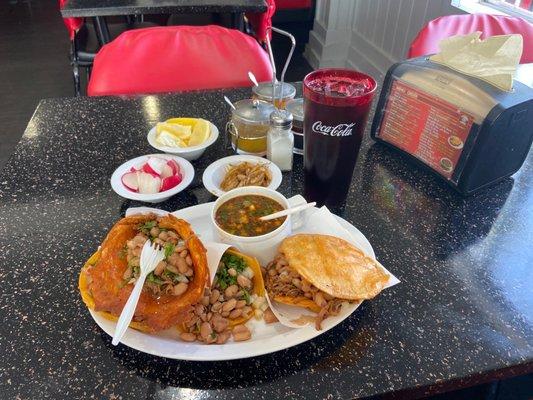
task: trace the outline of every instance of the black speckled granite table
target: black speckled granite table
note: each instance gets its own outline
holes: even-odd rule
[[[78,273],[86,258],[97,248],[107,231],[128,207],[141,205],[118,197],[108,183],[112,171],[125,160],[153,151],[144,139],[149,128],[157,121],[182,114],[208,118],[222,130],[229,114],[220,92],[144,97],[129,100],[117,98],[79,98],[42,100],[17,148],[0,177],[0,276],[2,284],[0,300],[0,394],[4,399],[131,399],[251,399],[363,398],[377,395],[412,398],[533,371],[533,245],[533,156],[515,176],[473,197],[462,199],[427,173],[366,137],[361,151],[343,216],[367,235],[380,261],[403,282],[364,304],[345,322],[310,342],[274,354],[231,362],[195,363],[153,357],[122,346],[112,347],[109,337],[98,328],[83,305],[77,289]],[[198,173],[190,188],[159,206],[170,211],[213,200],[200,181],[203,169],[212,161],[228,153],[221,139],[194,164]],[[302,191],[302,161],[297,159],[292,173],[285,173],[280,191],[288,196]],[[249,94],[248,89],[224,92],[234,101]]]
[[[253,12],[264,12],[266,9],[266,4],[264,0],[69,0],[65,6],[60,10],[63,17],[86,17],[141,14],[206,13],[230,13]]]

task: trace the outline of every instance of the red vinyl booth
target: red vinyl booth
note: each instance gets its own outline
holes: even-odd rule
[[[218,26],[177,26],[159,27],[127,31],[101,49],[96,56],[88,88],[88,96],[142,94],[236,87],[246,87],[251,85],[247,72],[252,71],[260,82],[272,79],[272,70],[267,53],[260,46],[254,38],[239,31]]]
[[[408,58],[437,53],[439,50],[438,45],[441,39],[456,35],[465,35],[478,31],[482,32],[481,38],[484,38],[497,35],[516,34],[517,33],[523,35],[523,52],[520,63],[533,63],[533,25],[523,19],[504,16],[498,16],[482,14],[475,15],[453,15],[440,17],[429,22],[419,33],[412,43],[408,52]]]

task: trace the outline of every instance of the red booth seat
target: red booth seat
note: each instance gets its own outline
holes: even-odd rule
[[[481,38],[499,35],[514,34],[521,34],[523,37],[523,53],[520,63],[533,63],[533,25],[525,20],[519,18],[481,14],[475,15],[453,15],[440,17],[429,22],[419,33],[412,43],[408,53],[408,58],[416,57],[429,54],[437,53],[439,49],[438,45],[441,39],[456,35],[465,35],[478,31],[482,32]]]
[[[272,70],[268,56],[254,38],[236,30],[211,25],[209,26],[179,26],[159,27],[133,30],[125,32],[101,49],[96,56],[87,92],[89,96],[112,95],[142,94],[251,86],[247,72],[252,71],[259,81],[271,80]]]

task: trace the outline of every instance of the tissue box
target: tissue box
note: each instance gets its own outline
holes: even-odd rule
[[[479,79],[468,76],[442,65],[434,63],[423,57],[395,64],[388,71],[381,92],[371,130],[371,136],[376,140],[391,146],[410,157],[413,161],[430,170],[459,192],[468,195],[497,182],[515,173],[522,165],[530,149],[533,138],[533,89],[515,80],[512,92],[505,92]]]

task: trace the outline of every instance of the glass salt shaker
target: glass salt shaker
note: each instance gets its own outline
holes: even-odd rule
[[[288,171],[292,170],[293,158],[294,136],[292,132],[292,125],[293,117],[290,112],[283,110],[276,110],[270,114],[270,127],[267,136],[267,158],[278,166],[281,171]]]

